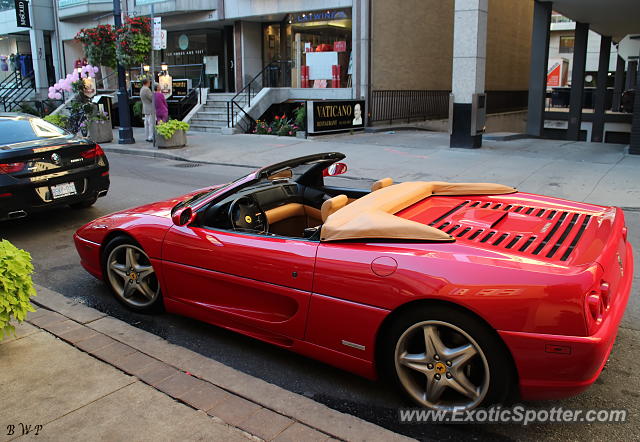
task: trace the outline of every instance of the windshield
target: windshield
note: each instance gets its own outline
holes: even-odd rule
[[[67,136],[68,134],[62,129],[41,119],[35,118],[0,117],[0,145],[8,145],[32,141],[37,141],[59,137]]]

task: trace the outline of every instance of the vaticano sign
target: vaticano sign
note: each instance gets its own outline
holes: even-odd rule
[[[307,101],[307,127],[309,133],[317,133],[360,129],[364,129],[365,107],[365,100],[324,100],[322,101]]]
[[[17,27],[21,27],[30,28],[31,26],[30,22],[29,9],[29,4],[27,0],[15,0],[16,22]]]

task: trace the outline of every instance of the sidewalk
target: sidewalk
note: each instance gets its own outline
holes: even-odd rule
[[[22,439],[78,441],[103,440],[169,441],[173,440],[276,441],[378,440],[400,441],[409,439],[357,418],[339,412],[185,349],[40,286],[34,301],[41,308],[29,314],[27,322],[17,326],[17,337],[0,341],[0,363],[2,400],[0,404],[0,441]]]
[[[306,139],[257,135],[238,135],[228,136],[196,132],[188,132],[188,147],[158,150],[145,141],[130,145],[117,145],[117,131],[113,142],[102,146],[108,152],[126,153],[197,162],[255,168],[290,158],[319,152],[336,151],[346,153],[349,170],[347,177],[376,180],[389,175],[397,181],[423,180],[496,182],[514,186],[523,191],[550,195],[580,201],[631,208],[640,208],[640,184],[637,176],[640,169],[640,156],[627,155],[627,146],[612,144],[530,139],[504,141],[484,140],[481,150],[454,149],[448,148],[448,133],[413,131],[332,135]],[[143,140],[141,129],[134,129],[135,140]],[[238,169],[238,176],[246,173],[246,169]]]

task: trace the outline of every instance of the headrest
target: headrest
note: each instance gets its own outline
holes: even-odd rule
[[[340,209],[346,206],[348,201],[348,196],[342,194],[329,199],[324,202],[321,207],[321,211],[322,221],[325,222],[328,217],[335,212]]]
[[[393,184],[393,179],[388,177],[379,180],[373,183],[371,187],[371,191],[373,192]]]

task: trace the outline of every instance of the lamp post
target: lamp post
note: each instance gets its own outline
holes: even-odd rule
[[[118,102],[119,124],[119,133],[118,144],[131,144],[135,143],[131,125],[131,118],[129,106],[129,97],[126,88],[126,76],[124,67],[117,63],[118,83],[118,89],[117,94]],[[120,0],[113,0],[114,24],[117,30],[122,26],[121,7]]]

